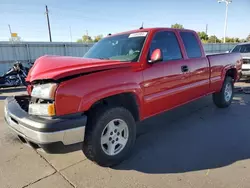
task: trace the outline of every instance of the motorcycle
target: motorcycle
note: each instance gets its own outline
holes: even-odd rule
[[[4,75],[0,76],[0,88],[13,87],[21,86],[25,86],[27,85],[25,79],[27,76],[29,69],[30,68],[25,67],[19,62],[18,62],[14,64],[13,67],[8,70]]]

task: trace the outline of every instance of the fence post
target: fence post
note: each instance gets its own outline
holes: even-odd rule
[[[30,52],[29,49],[29,45],[27,43],[25,44],[26,48],[27,56],[28,62],[31,62]]]
[[[64,55],[67,56],[67,47],[65,43],[64,46]]]

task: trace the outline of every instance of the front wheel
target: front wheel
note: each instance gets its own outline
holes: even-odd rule
[[[128,157],[129,153],[130,154],[134,144],[136,136],[136,125],[133,117],[131,113],[126,109],[122,107],[113,107],[100,110],[96,115],[91,115],[90,119],[88,120],[88,124],[86,128],[85,137],[83,145],[83,152],[87,158],[93,161],[102,166],[112,166],[117,164],[121,162]]]
[[[216,106],[220,108],[225,108],[229,106],[232,102],[233,98],[234,86],[233,81],[231,77],[226,77],[223,84],[221,91],[213,94],[213,101]]]

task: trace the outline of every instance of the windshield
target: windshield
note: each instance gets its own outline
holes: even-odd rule
[[[148,32],[138,32],[136,33],[119,35],[115,36],[108,37],[103,39],[94,45],[84,56],[84,57],[88,58],[107,59],[125,61],[138,61],[147,33]]]
[[[250,44],[245,44],[243,45],[238,45],[231,51],[233,52],[248,53],[250,53]]]

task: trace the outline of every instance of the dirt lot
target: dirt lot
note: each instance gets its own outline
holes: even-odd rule
[[[14,93],[10,90],[1,91],[0,98],[0,188],[8,188],[25,187],[34,188],[45,188],[43,187],[60,188],[81,187],[86,188],[99,187],[116,188],[133,187],[178,188],[182,187],[189,188],[199,187],[206,188],[233,188],[250,187],[250,125],[248,121],[250,120],[250,95],[237,91],[232,106],[227,109],[217,109],[213,104],[210,96],[145,121],[138,125],[138,138],[131,158],[114,169],[100,167],[87,160],[80,150],[71,153],[61,154],[47,154],[40,150],[35,150],[21,143],[5,124],[3,116],[3,104],[6,96],[24,92],[18,92]],[[250,84],[243,83],[239,83],[240,86],[250,86]]]

